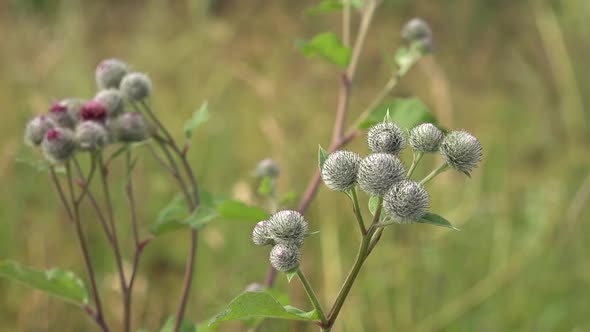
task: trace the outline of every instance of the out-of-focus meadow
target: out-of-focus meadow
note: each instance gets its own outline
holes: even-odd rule
[[[415,66],[392,95],[419,97],[447,128],[466,128],[481,139],[485,159],[470,179],[449,171],[429,185],[433,209],[461,228],[461,233],[422,225],[388,227],[379,247],[367,262],[334,331],[590,331],[590,209],[590,126],[587,108],[590,103],[590,3],[586,1],[425,1],[387,0],[377,13],[362,56],[351,102],[351,121],[367,105],[389,77],[387,60],[401,43],[399,31],[404,22],[417,15],[433,25],[436,52]],[[258,161],[271,156],[281,164],[280,189],[302,193],[314,170],[318,144],[329,145],[339,85],[338,67],[304,57],[294,48],[294,41],[324,31],[340,32],[340,15],[309,17],[303,12],[316,1],[219,0],[210,5],[202,1],[95,1],[7,0],[0,2],[0,184],[0,259],[13,259],[38,268],[60,266],[84,274],[77,243],[47,176],[15,160],[39,157],[22,144],[22,129],[29,117],[45,111],[53,100],[71,96],[92,97],[95,91],[94,68],[103,57],[119,57],[150,75],[154,83],[153,105],[180,138],[183,123],[205,99],[209,102],[212,118],[193,139],[191,160],[203,188],[258,204],[252,171]],[[268,268],[268,248],[255,247],[250,240],[252,224],[219,219],[202,232],[195,283],[186,316],[198,322],[210,318],[251,282],[262,281]],[[302,265],[326,305],[333,300],[353,260],[359,240],[347,197],[322,188],[307,214],[312,229],[321,232],[305,242]],[[185,231],[157,238],[147,249],[136,291],[135,325],[155,330],[176,308],[189,238]],[[96,329],[80,309],[0,278],[0,331],[79,331]],[[140,216],[146,229],[176,190],[147,152],[136,172]],[[88,219],[94,258],[106,297],[109,318],[114,322],[121,311],[111,254],[92,219]],[[295,305],[309,308],[304,292],[297,281],[288,286],[284,276],[279,276],[277,288],[289,292]],[[315,327],[274,321],[265,323],[263,331],[313,331]],[[116,190],[117,214],[125,217],[124,191]],[[349,148],[366,155],[365,139],[357,139]],[[429,156],[418,172],[425,175],[437,162]],[[221,324],[221,330],[238,331],[240,323]]]

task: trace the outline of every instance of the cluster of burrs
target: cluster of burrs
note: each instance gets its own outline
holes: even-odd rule
[[[127,64],[117,59],[108,59],[101,62],[96,68],[96,80],[98,87],[98,92],[90,101],[78,98],[69,98],[53,103],[46,114],[37,116],[28,123],[25,130],[25,141],[32,146],[40,146],[45,158],[53,163],[64,163],[74,156],[77,151],[99,151],[110,144],[139,142],[150,138],[153,134],[150,126],[141,113],[125,111],[127,104],[134,102],[142,102],[151,95],[152,85],[148,76],[142,73],[130,72]]]
[[[269,220],[261,221],[257,223],[253,231],[252,237],[255,244],[260,246],[273,245],[270,255],[270,263],[276,270],[286,272],[295,270],[299,265],[301,258],[300,248],[305,238],[308,234],[308,224],[303,215],[297,211],[287,210],[282,210],[270,216]]]
[[[452,168],[467,174],[478,164],[482,157],[482,150],[479,141],[472,135],[465,131],[452,131],[445,135],[441,130],[431,123],[424,123],[410,130],[407,141],[401,128],[391,121],[387,120],[372,127],[368,134],[368,145],[372,153],[364,158],[353,152],[347,151],[337,151],[329,155],[325,161],[321,170],[321,176],[327,187],[333,190],[343,192],[351,192],[357,186],[370,195],[382,198],[384,215],[396,223],[405,224],[419,221],[425,214],[429,207],[429,196],[423,185],[429,177],[420,182],[413,181],[408,178],[415,167],[413,163],[408,173],[398,155],[404,150],[408,141],[414,152],[414,162],[416,162],[426,153],[435,153],[440,152],[444,161],[443,165],[438,168],[435,175],[448,168]]]

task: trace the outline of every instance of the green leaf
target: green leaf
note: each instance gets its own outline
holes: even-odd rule
[[[328,151],[327,151],[320,145],[319,144],[318,155],[318,163],[320,171],[320,173],[322,169],[325,162],[329,155]]]
[[[200,192],[201,197],[200,204],[196,211],[191,214],[187,206],[184,196],[180,194],[177,195],[161,210],[155,223],[150,226],[150,232],[155,235],[160,235],[180,229],[190,227],[194,229],[200,229],[215,218],[219,216],[216,207],[218,203],[214,199],[212,195],[206,192]]]
[[[368,203],[368,207],[371,214],[372,215],[374,216],[376,212],[379,202],[380,197],[378,196],[371,196]]]
[[[209,325],[217,324],[224,321],[254,318],[258,317],[310,321],[318,319],[317,311],[305,312],[290,306],[283,306],[272,296],[266,292],[244,292],[232,300],[227,307],[210,321]]]
[[[274,191],[274,182],[272,177],[268,176],[264,176],[261,180],[259,185],[257,191],[260,195],[264,197],[271,197]]]
[[[193,323],[184,319],[183,320],[179,330],[181,332],[195,332],[200,331],[201,330],[197,330],[197,326]],[[159,332],[173,332],[175,327],[176,317],[172,316],[166,322]]]
[[[427,212],[421,220],[417,221],[417,223],[422,223],[429,224],[437,226],[450,228],[457,231],[461,230],[455,227],[447,220],[441,216],[433,213]]]
[[[46,271],[38,270],[28,267],[23,266],[13,261],[4,261],[0,263],[0,276],[23,283],[36,289],[41,290],[51,295],[62,299],[68,302],[80,305],[88,303],[88,293],[81,279],[71,272],[56,268]]]
[[[344,6],[344,1],[348,0],[324,0],[320,2],[320,3],[309,8],[305,12],[305,14],[311,16],[343,10]],[[352,8],[360,9],[363,5],[363,0],[349,0]]]
[[[285,273],[286,276],[289,283],[290,283],[294,276],[297,275],[297,269],[294,269],[294,270],[286,272]]]
[[[420,100],[413,98],[399,98],[385,102],[374,109],[368,114],[366,118],[361,121],[358,126],[361,129],[367,129],[382,121],[389,110],[391,119],[391,120],[401,127],[403,128],[410,129],[421,123],[436,123],[436,119],[433,114],[429,112],[425,105]]]
[[[394,59],[398,67],[398,73],[400,76],[404,76],[420,57],[420,54],[412,49],[405,48],[401,47],[396,53]]]
[[[210,116],[209,113],[208,103],[205,101],[198,110],[194,112],[191,118],[186,123],[184,129],[184,133],[186,137],[190,139],[192,136],[192,131],[202,124],[208,121]]]
[[[253,206],[248,205],[242,202],[235,200],[228,200],[223,202],[217,206],[217,211],[221,217],[229,219],[234,219],[255,222],[268,219],[269,215],[267,212],[260,208]]]
[[[318,56],[332,63],[344,68],[348,65],[351,55],[351,50],[342,44],[338,37],[333,33],[323,33],[316,36],[309,41],[300,40],[295,44],[302,52],[305,56],[310,57]]]

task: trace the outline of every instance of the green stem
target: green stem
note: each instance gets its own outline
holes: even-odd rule
[[[424,154],[423,152],[415,152],[413,155],[413,160],[410,169],[409,169],[406,177],[409,179],[413,173],[416,167],[422,158]]]
[[[355,187],[354,186],[351,190],[352,199],[354,204],[353,208],[360,230],[363,235],[365,235],[367,231],[365,226],[364,223],[359,204],[357,192]]]
[[[322,327],[323,330],[328,323],[328,321],[323,310],[321,305],[311,285],[300,268],[297,268],[297,274],[309,298],[313,305],[314,309],[318,312]]]
[[[444,163],[434,170],[428,175],[423,179],[420,182],[421,185],[423,185],[427,183],[439,174],[445,171],[449,167],[447,163]]]

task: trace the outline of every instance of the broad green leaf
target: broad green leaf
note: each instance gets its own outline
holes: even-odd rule
[[[410,129],[421,123],[431,123],[436,124],[436,119],[433,114],[429,112],[425,105],[420,100],[413,98],[398,98],[383,103],[371,111],[366,118],[361,121],[358,126],[361,129],[367,129],[382,121],[388,111],[393,122],[403,128]]]
[[[204,192],[200,192],[200,204],[196,211],[191,214],[187,206],[184,196],[180,194],[177,195],[161,210],[155,223],[150,226],[151,233],[155,235],[159,235],[180,229],[190,227],[194,229],[200,229],[219,215],[216,208],[218,204],[210,193]]]
[[[328,157],[329,155],[328,151],[327,151],[320,145],[319,144],[318,155],[318,163],[320,172],[322,171],[323,165]]]
[[[376,212],[378,205],[380,197],[378,196],[371,196],[368,203],[368,207],[371,214],[372,215],[374,216]]]
[[[422,223],[429,224],[437,226],[450,228],[454,230],[459,231],[459,229],[451,225],[451,223],[447,220],[441,216],[436,214],[427,212],[424,216],[420,221],[417,221],[417,223]]]
[[[306,15],[312,16],[320,14],[329,13],[342,10],[344,7],[344,1],[350,1],[351,7],[358,9],[362,8],[363,4],[363,0],[324,0],[320,2],[320,3],[309,8],[305,11]]]
[[[211,325],[230,320],[257,318],[258,317],[309,321],[317,319],[318,315],[316,311],[304,312],[290,306],[284,306],[280,303],[272,296],[266,292],[244,292],[232,300],[226,308],[212,319],[209,324]]]
[[[255,222],[268,219],[269,215],[267,212],[260,208],[253,206],[248,205],[242,202],[235,200],[227,200],[217,206],[217,211],[221,217],[229,219],[234,219]]]
[[[80,305],[88,303],[88,293],[81,279],[71,272],[56,268],[47,271],[37,270],[29,267],[23,266],[13,261],[4,261],[0,263],[0,276],[23,283],[36,289],[41,290],[51,295],[72,303]]]
[[[182,332],[202,332],[199,330],[197,330],[197,326],[193,323],[184,319],[180,327],[179,331]],[[159,332],[173,332],[175,327],[176,317],[172,316],[166,322]]]
[[[323,33],[316,36],[309,41],[305,41],[301,40],[296,43],[296,45],[302,52],[305,56],[310,57],[318,56],[332,63],[344,68],[348,65],[351,55],[351,50],[342,44],[338,37],[333,33]]]
[[[190,119],[186,123],[184,129],[184,133],[187,138],[191,138],[193,130],[210,119],[208,103],[204,102],[197,111],[195,111]]]

